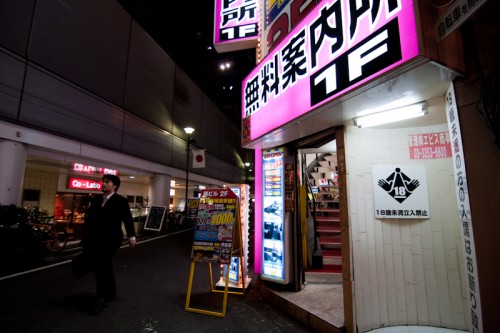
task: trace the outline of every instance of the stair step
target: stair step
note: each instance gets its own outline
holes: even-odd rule
[[[340,227],[330,226],[318,226],[316,230],[317,230],[318,233],[340,233],[341,229]]]
[[[318,237],[319,244],[322,245],[341,245],[341,242],[340,237]]]
[[[342,251],[341,251],[337,249],[335,250],[321,250],[321,255],[322,253],[323,257],[342,257]]]
[[[323,158],[324,160],[334,162],[335,166],[337,163],[337,154],[335,153],[333,153],[329,155],[324,155]]]
[[[341,266],[342,264],[342,257],[341,250],[339,249],[321,249],[322,257],[323,257],[322,261],[324,265],[337,265]]]
[[[317,198],[316,201],[318,203],[338,203],[338,200],[333,199],[329,199]]]
[[[326,160],[324,161],[318,161],[319,164],[323,167],[328,167],[332,169],[333,170],[335,170],[335,166],[331,164],[331,162]]]
[[[313,172],[311,172],[311,174],[316,173],[323,173],[327,174],[324,178],[328,178],[333,179],[335,176],[335,168],[330,166],[319,166],[315,167]]]
[[[339,265],[323,265],[323,267],[321,268],[316,268],[308,269],[307,272],[314,272],[333,273],[341,273],[342,271],[342,267]]]
[[[316,221],[321,222],[340,222],[340,217],[338,216],[316,216]]]
[[[325,207],[321,208],[322,207],[316,207],[316,212],[328,212],[333,213],[340,214],[340,209],[338,208],[329,207]]]

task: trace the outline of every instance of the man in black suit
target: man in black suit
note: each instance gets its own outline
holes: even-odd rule
[[[104,308],[106,303],[116,297],[116,285],[112,263],[114,255],[121,245],[123,240],[122,223],[124,224],[130,247],[135,247],[136,241],[133,220],[128,203],[126,198],[116,193],[120,185],[120,178],[115,175],[111,175],[105,174],[102,179],[102,187],[103,195],[97,195],[92,199],[85,219],[85,223],[83,229],[82,246],[84,255],[90,260],[96,283],[96,303],[92,311],[93,314],[99,314]]]

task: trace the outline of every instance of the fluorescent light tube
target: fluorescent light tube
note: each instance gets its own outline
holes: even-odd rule
[[[405,120],[422,116],[428,113],[427,105],[424,101],[423,103],[419,103],[410,105],[403,107],[361,116],[353,119],[355,125],[361,128],[364,127],[369,127],[395,122]]]

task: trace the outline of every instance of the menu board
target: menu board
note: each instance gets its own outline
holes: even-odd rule
[[[234,192],[228,188],[204,189],[200,197],[194,232],[194,237],[191,258],[196,261],[203,262],[213,262],[225,264],[230,264],[233,245],[233,237],[237,213],[238,202],[238,198]]]
[[[284,234],[286,231],[284,229],[284,150],[282,147],[263,151],[262,159],[263,177],[263,236],[262,247],[263,245],[262,277],[266,279],[278,282],[285,282],[284,259]]]
[[[145,230],[151,230],[160,231],[162,224],[166,211],[166,207],[164,206],[152,206],[146,220],[144,227]]]

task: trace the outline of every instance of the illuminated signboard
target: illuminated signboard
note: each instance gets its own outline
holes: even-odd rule
[[[191,258],[196,261],[201,262],[219,262],[222,264],[230,264],[233,245],[233,236],[237,213],[238,197],[228,188],[222,189],[207,189],[203,191],[199,201],[195,226],[194,229],[194,237]]]
[[[92,174],[98,174],[102,175],[107,174],[118,175],[118,171],[116,170],[107,168],[99,167],[77,163],[73,163],[72,170],[79,173]]]
[[[70,178],[69,181],[68,188],[72,189],[89,190],[101,190],[102,188],[102,181],[98,181],[89,179],[74,178]]]
[[[247,143],[264,135],[298,117],[376,78],[419,55],[418,40],[413,4],[412,0],[367,2],[359,8],[351,8],[355,1],[344,0],[326,1],[320,3],[285,37],[244,80],[242,84],[242,142]]]
[[[264,18],[264,27],[261,31],[261,40],[266,42],[259,45],[261,49],[261,54],[264,56],[284,39],[293,28],[296,27],[321,0],[311,0],[307,1],[301,0],[266,0],[265,12],[263,16]]]
[[[281,282],[285,281],[285,257],[284,235],[286,231],[284,226],[284,148],[278,148],[263,151],[262,156],[263,182],[263,232],[262,251],[263,255],[262,262],[262,277],[272,281]]]
[[[215,0],[214,29],[214,47],[219,52],[226,52],[252,48],[256,48],[259,32],[260,0]]]

